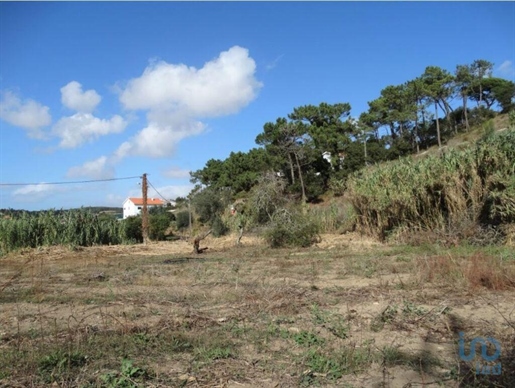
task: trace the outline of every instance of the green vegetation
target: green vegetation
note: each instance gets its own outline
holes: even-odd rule
[[[473,147],[460,151],[455,149],[440,155],[417,160],[406,158],[401,160],[367,168],[354,174],[348,181],[348,193],[357,214],[356,222],[359,230],[384,238],[399,229],[416,234],[430,231],[434,233],[440,231],[452,233],[458,238],[473,238],[476,230],[483,233],[478,227],[491,227],[515,222],[515,178],[513,161],[515,160],[515,130],[509,130],[498,134],[491,134],[484,137]]]
[[[513,132],[509,131],[498,137],[494,135],[496,128],[493,119],[500,114],[514,114],[515,83],[492,76],[493,64],[481,58],[469,64],[456,66],[455,72],[429,65],[420,76],[399,85],[390,85],[381,90],[378,98],[369,102],[369,109],[356,119],[351,116],[351,106],[347,103],[296,106],[287,116],[265,123],[255,140],[258,147],[246,153],[234,152],[225,160],[209,159],[204,168],[191,173],[191,181],[197,185],[190,195],[199,222],[223,228],[222,218],[232,200],[245,199],[246,228],[264,227],[264,235],[271,246],[309,246],[318,231],[331,232],[357,230],[383,238],[409,231],[413,236],[430,231],[445,235],[444,241],[452,234],[458,234],[460,240],[481,244],[501,242],[506,232],[498,233],[491,228],[513,223],[514,198],[513,167]],[[304,204],[325,202],[332,197],[342,197],[336,206],[346,211],[313,211]],[[468,149],[444,149],[456,138],[469,145],[477,138],[478,132],[484,135],[480,142]],[[414,160],[414,156],[437,146],[441,154]],[[307,239],[301,241],[293,235],[304,233]],[[480,235],[485,236],[483,243],[476,240]]]
[[[23,248],[34,248],[42,246],[64,245],[72,248],[99,245],[111,245],[135,243],[143,241],[140,216],[120,220],[111,215],[105,214],[95,214],[85,208],[65,211],[57,211],[53,210],[40,212],[14,212],[0,219],[0,254]],[[174,217],[165,207],[161,209],[152,209],[149,216],[150,236],[153,240],[164,240],[168,229]]]
[[[33,214],[26,212],[17,217],[0,219],[0,250],[4,253],[21,248],[57,245],[67,245],[72,247],[111,244],[123,244],[131,241],[126,237],[125,224],[110,216],[97,215],[85,210],[73,210],[57,213],[53,211],[40,212]]]

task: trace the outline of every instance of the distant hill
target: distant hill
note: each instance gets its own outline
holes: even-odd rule
[[[69,211],[76,211],[81,209],[84,210],[89,211],[94,214],[110,214],[114,215],[123,213],[123,207],[93,206],[87,207],[68,209],[51,209],[43,210],[31,211],[20,209],[0,209],[0,216],[4,215],[16,216],[25,213],[36,214],[42,212],[52,211],[57,214],[62,213]]]

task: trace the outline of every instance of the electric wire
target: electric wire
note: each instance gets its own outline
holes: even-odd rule
[[[165,198],[151,183],[147,178],[147,182],[149,186],[153,188],[156,193],[166,202],[169,202],[170,200]]]
[[[141,179],[141,176],[134,176],[130,177],[115,178],[103,179],[90,180],[76,181],[49,182],[29,183],[1,183],[0,181],[0,186],[17,186],[40,185],[57,185],[76,184],[89,183],[102,182],[113,181],[133,179]]]

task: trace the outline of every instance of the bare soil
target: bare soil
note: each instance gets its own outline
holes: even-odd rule
[[[515,290],[509,286],[503,291],[467,286],[464,282],[429,281],[420,274],[420,262],[437,255],[466,259],[480,251],[485,255],[497,255],[513,268],[515,261],[506,250],[491,252],[481,248],[447,250],[437,247],[414,248],[385,245],[356,234],[324,235],[318,245],[304,249],[268,249],[258,237],[244,236],[241,246],[235,246],[235,236],[216,238],[209,236],[200,245],[209,249],[200,255],[194,254],[191,241],[151,243],[147,245],[90,247],[71,250],[66,247],[50,247],[22,251],[0,258],[0,386],[125,387],[254,387],[341,386],[351,387],[480,386],[514,386]],[[459,332],[464,332],[467,355],[470,341],[476,337],[492,337],[501,343],[502,375],[477,374],[476,366],[485,364],[478,346],[474,361],[467,362],[459,358]]]

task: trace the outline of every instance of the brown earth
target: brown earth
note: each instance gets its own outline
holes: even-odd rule
[[[325,235],[317,246],[304,249],[268,249],[259,237],[245,235],[240,246],[235,246],[235,235],[222,238],[207,237],[200,245],[209,248],[203,255],[195,255],[189,241],[151,243],[147,245],[90,247],[71,250],[65,247],[51,247],[22,251],[0,258],[0,386],[41,386],[256,387],[337,386],[360,387],[471,386],[510,386],[514,381],[515,290],[509,284],[502,290],[472,287],[461,281],[427,281],[419,269],[428,258],[446,256],[467,260],[473,255],[497,254],[471,248],[466,251],[388,246],[355,234]],[[502,343],[502,376],[476,375],[473,364],[459,360],[457,343],[459,332],[465,332],[467,343],[476,336],[493,337]],[[123,359],[130,359],[138,369],[124,369]],[[515,257],[508,257],[506,268],[513,268]]]

